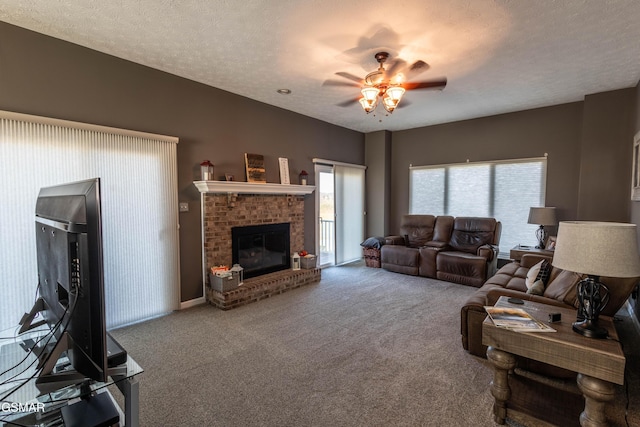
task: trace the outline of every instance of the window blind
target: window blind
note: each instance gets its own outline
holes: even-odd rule
[[[365,205],[364,201],[365,169],[358,167],[351,167],[338,164],[334,166],[335,188],[336,226],[336,264],[348,263],[362,258],[362,249],[360,244],[364,239],[364,217]]]
[[[502,222],[502,233],[500,243],[500,253],[508,253],[511,248],[519,244],[534,244],[536,225],[527,224],[529,208],[545,205],[546,174],[546,157],[501,161],[468,163],[414,167],[410,167],[410,213],[417,214],[494,217]]]
[[[35,203],[40,188],[75,181],[100,177],[101,183],[106,320],[108,329],[169,312],[179,306],[179,257],[178,238],[176,138],[166,137],[64,121],[0,112],[0,174],[3,191],[0,209],[0,272],[0,287],[3,291],[0,314],[0,328],[5,329],[16,325],[24,312],[29,310],[34,301],[37,282],[37,270],[35,236]]]

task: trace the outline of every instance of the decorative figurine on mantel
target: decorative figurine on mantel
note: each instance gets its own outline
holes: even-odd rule
[[[214,180],[214,166],[209,160],[205,160],[200,164],[201,170],[201,180],[204,181],[209,181]]]
[[[300,185],[307,185],[308,173],[304,170],[302,170],[299,175]]]

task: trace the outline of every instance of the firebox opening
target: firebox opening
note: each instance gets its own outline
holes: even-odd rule
[[[232,263],[241,265],[244,269],[244,277],[249,278],[290,268],[290,223],[280,223],[278,224],[268,224],[238,227],[232,227]]]

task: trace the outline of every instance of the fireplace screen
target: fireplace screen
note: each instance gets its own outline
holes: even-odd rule
[[[232,228],[232,260],[234,264],[240,264],[244,269],[244,277],[248,278],[290,268],[290,226],[288,222],[278,224],[270,224]]]

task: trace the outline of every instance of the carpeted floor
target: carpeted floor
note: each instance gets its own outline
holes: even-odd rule
[[[145,370],[140,377],[140,420],[142,426],[176,425],[190,426],[492,426],[492,398],[487,388],[493,373],[487,361],[467,354],[460,344],[460,307],[475,289],[467,286],[392,273],[359,265],[324,269],[321,282],[226,312],[204,305],[111,332]],[[634,374],[635,390],[640,379]]]

